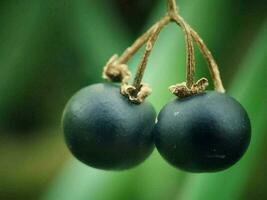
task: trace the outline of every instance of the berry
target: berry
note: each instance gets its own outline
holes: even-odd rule
[[[120,170],[130,168],[139,164],[143,161],[150,155],[154,148],[152,130],[155,122],[156,114],[152,105],[147,102],[140,104],[134,104],[125,97],[121,95],[118,87],[111,84],[96,84],[87,87],[81,90],[74,95],[68,103],[63,114],[62,120],[65,138],[67,145],[74,156],[84,163],[95,168],[111,170]]]
[[[249,145],[251,136],[251,127],[249,118],[243,107],[234,99],[227,95],[213,91],[207,92],[180,99],[177,99],[167,104],[161,111],[154,129],[155,144],[161,155],[172,165],[183,170],[191,172],[213,172],[223,170],[235,164],[243,155],[246,151]]]

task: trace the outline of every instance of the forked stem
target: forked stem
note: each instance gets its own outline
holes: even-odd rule
[[[181,27],[185,35],[186,51],[186,83],[178,84],[174,86],[171,86],[171,91],[179,97],[183,97],[192,95],[196,93],[203,92],[208,84],[207,78],[202,78],[195,83],[194,76],[195,78],[195,61],[193,40],[195,41],[208,64],[210,73],[214,83],[215,90],[219,92],[225,92],[221,79],[218,67],[212,55],[207,47],[196,31],[193,30],[179,14],[175,0],[167,0],[167,6],[168,10],[167,14],[157,22],[146,32],[134,42],[131,46],[126,49],[120,57],[114,55],[109,61],[104,68],[103,75],[104,78],[109,80],[122,82],[122,86],[121,88],[122,94],[126,95],[134,102],[140,103],[151,93],[151,89],[141,83],[147,63],[153,47],[160,32],[165,26],[171,22],[174,22]],[[147,43],[145,52],[139,65],[134,80],[133,85],[128,85],[131,74],[128,68],[127,63],[145,43]]]
[[[131,74],[128,68],[127,64],[128,62],[144,44],[148,41],[156,27],[157,27],[160,32],[169,22],[170,24],[171,17],[168,15],[166,15],[152,26],[150,29],[141,36],[129,47],[124,51],[120,57],[116,55],[113,55],[104,67],[103,73],[102,76],[103,78],[114,82],[122,82],[122,84],[128,84]]]
[[[148,40],[151,36],[151,35],[155,29],[155,27],[158,27],[159,30],[162,30],[170,21],[170,16],[166,15],[156,23],[146,32],[140,37],[129,47],[128,47],[118,59],[118,63],[122,64],[126,64],[135,54]]]
[[[218,66],[214,58],[209,50],[203,41],[195,30],[191,28],[189,24],[187,24],[183,18],[179,15],[177,10],[176,1],[174,0],[167,0],[168,4],[168,10],[171,17],[173,21],[175,21],[184,31],[186,36],[187,44],[187,65],[186,86],[188,90],[188,95],[191,95],[193,91],[189,91],[190,89],[195,90],[195,92],[199,91],[201,92],[208,84],[205,79],[200,79],[195,85],[194,81],[195,71],[194,50],[193,45],[191,40],[194,39],[198,46],[200,51],[203,55],[208,65],[209,69],[214,85],[216,91],[223,93],[225,92],[221,78]],[[197,85],[200,83],[204,83],[199,86]],[[180,84],[179,83],[178,88],[182,85]]]

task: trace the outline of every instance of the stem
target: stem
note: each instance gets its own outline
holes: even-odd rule
[[[205,58],[208,64],[209,70],[214,83],[215,90],[219,92],[224,93],[225,91],[220,75],[219,69],[217,64],[214,58],[209,50],[201,38],[197,33],[197,32],[192,29],[178,13],[177,8],[176,1],[174,0],[167,0],[168,9],[168,13],[172,20],[173,20],[182,28],[185,33],[186,37],[187,55],[187,73],[186,77],[187,81],[187,87],[190,88],[194,84],[195,68],[194,48],[192,42],[192,38],[194,39],[198,46],[201,52]]]
[[[138,67],[134,80],[133,85],[136,89],[138,91],[139,91],[141,87],[141,83],[144,73],[145,70],[147,65],[148,59],[154,46],[154,45],[161,30],[161,29],[158,24],[157,26],[155,26],[151,36],[148,40],[148,43],[147,41],[145,52],[141,61]]]
[[[196,31],[194,31],[190,26],[190,31],[193,38],[197,44],[201,52],[205,58],[208,64],[210,73],[214,83],[215,90],[219,92],[224,93],[225,91],[221,78],[218,66],[214,58],[209,50],[201,38]]]
[[[171,13],[176,13],[177,11],[177,9],[176,0],[167,0],[168,11],[169,15]]]
[[[186,23],[182,17],[177,14],[173,16],[173,20],[182,28],[185,34],[185,36],[187,56],[186,67],[187,65],[186,72],[186,86],[190,89],[194,85],[195,67],[195,61],[194,50],[193,41],[190,28],[188,24]]]
[[[194,39],[198,46],[201,53],[202,53],[208,64],[209,70],[214,84],[215,90],[219,92],[224,93],[225,91],[221,78],[218,66],[214,58],[209,50],[197,32],[192,29],[189,24],[187,24],[183,18],[180,15],[176,14],[172,17],[174,21],[184,30],[186,36],[187,46],[187,87],[190,88],[194,84],[195,68],[194,48],[192,43],[192,39]]]
[[[221,79],[218,67],[211,53],[201,38],[179,14],[175,0],[167,0],[168,11],[167,14],[156,23],[146,32],[134,42],[131,46],[126,49],[120,57],[115,57],[108,62],[104,69],[104,77],[108,77],[108,79],[113,81],[118,79],[122,82],[122,86],[121,90],[122,94],[127,95],[132,100],[136,102],[141,102],[150,94],[150,90],[148,87],[142,86],[141,82],[147,65],[148,59],[158,36],[160,32],[165,26],[171,22],[174,22],[181,27],[185,35],[186,51],[186,84],[179,84],[174,86],[173,93],[180,97],[191,95],[200,92],[204,91],[208,83],[207,79],[201,79],[195,83],[194,81],[195,73],[195,60],[193,40],[196,42],[201,52],[205,58],[208,64],[210,73],[213,80],[215,89],[219,92],[225,92]],[[142,59],[138,67],[132,86],[128,84],[130,73],[126,64],[147,41],[145,52]]]
[[[135,54],[149,39],[151,35],[157,26],[159,30],[161,30],[169,23],[171,19],[169,15],[166,15],[160,20],[156,23],[145,33],[134,42],[131,47],[127,48],[124,52],[118,59],[118,63],[125,64],[132,58]]]

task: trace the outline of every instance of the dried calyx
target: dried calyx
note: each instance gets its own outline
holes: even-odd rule
[[[206,78],[202,78],[199,80],[190,87],[192,88],[188,88],[186,82],[185,82],[171,86],[169,88],[170,91],[177,96],[181,98],[187,97],[192,95],[197,94],[204,92],[206,88],[208,85],[208,80]]]
[[[121,87],[121,94],[128,97],[130,101],[132,101],[134,103],[142,103],[145,99],[147,97],[152,93],[152,89],[147,85],[144,84],[140,85],[140,88],[137,88],[132,85],[126,84],[122,84]]]
[[[150,95],[152,90],[147,85],[142,83],[142,79],[146,68],[149,57],[160,32],[166,25],[172,22],[176,23],[183,31],[185,36],[186,52],[186,82],[174,85],[169,88],[172,93],[181,98],[204,92],[208,85],[208,81],[206,78],[202,78],[196,82],[194,81],[195,73],[195,64],[194,47],[193,42],[195,42],[206,60],[209,67],[209,70],[214,83],[215,90],[222,93],[225,92],[221,79],[218,67],[211,53],[201,38],[179,14],[177,8],[175,0],[167,0],[168,10],[167,14],[157,22],[145,33],[135,41],[131,47],[127,48],[121,56],[116,55],[112,56],[104,68],[103,73],[103,78],[115,82],[121,82],[121,94],[128,97],[133,103],[142,103],[146,97]],[[139,65],[132,85],[128,83],[131,78],[131,74],[128,68],[127,62],[132,58],[141,47],[146,44],[146,46],[144,54]]]

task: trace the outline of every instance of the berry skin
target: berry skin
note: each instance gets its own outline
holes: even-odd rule
[[[68,103],[64,111],[62,120],[65,139],[68,147],[74,156],[84,163],[95,168],[110,170],[119,170],[131,168],[143,162],[152,152],[154,148],[152,132],[156,116],[155,110],[151,104],[147,102],[140,104],[134,104],[125,97],[120,94],[119,88],[111,84],[94,84],[79,91],[74,95]]]
[[[161,155],[171,164],[176,167],[189,172],[214,172],[223,170],[235,164],[243,155],[246,151],[249,145],[251,136],[251,127],[249,118],[243,107],[235,100],[228,95],[212,91],[203,93],[185,98],[175,100],[166,105],[161,111],[154,129],[155,144]]]

